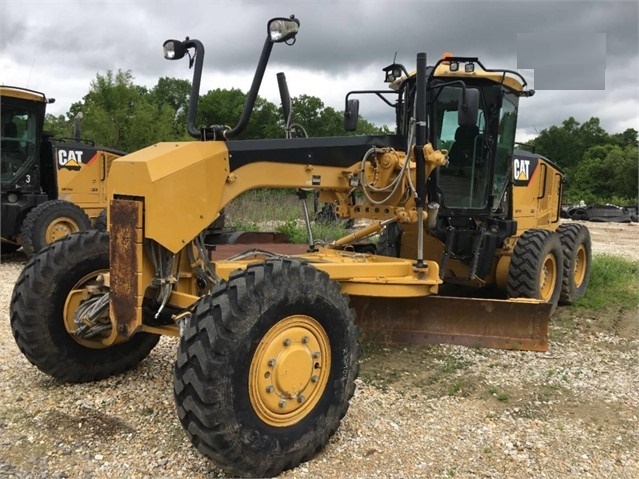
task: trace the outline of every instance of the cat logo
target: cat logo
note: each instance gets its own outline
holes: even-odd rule
[[[58,152],[58,163],[60,167],[76,171],[81,169],[83,151],[79,150],[67,150],[60,149]]]
[[[513,172],[514,180],[517,181],[528,181],[530,178],[530,160],[524,159],[520,159],[514,158]]]

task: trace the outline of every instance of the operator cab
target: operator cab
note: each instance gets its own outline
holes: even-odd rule
[[[453,85],[443,86],[435,99],[431,110],[432,138],[436,148],[448,149],[449,155],[449,165],[436,170],[430,190],[431,199],[438,202],[442,208],[442,214],[445,210],[460,211],[468,210],[467,214],[473,213],[483,215],[504,214],[507,209],[505,190],[510,175],[509,168],[514,146],[518,99],[517,95],[498,85],[484,84],[466,83],[468,87],[475,88],[480,92],[478,114],[474,123],[460,125],[458,119],[459,103],[461,88]],[[434,82],[435,89],[438,82]]]
[[[429,224],[429,233],[443,243],[443,256],[439,259],[440,269],[445,276],[449,257],[459,260],[468,266],[471,280],[489,273],[495,250],[518,229],[512,210],[512,168],[519,97],[534,95],[534,90],[526,90],[526,81],[518,72],[507,70],[492,70],[484,67],[477,58],[444,55],[434,66],[426,68],[426,107],[427,139],[435,149],[448,149],[448,164],[438,168],[427,179],[426,188],[429,213],[436,215],[436,220]],[[414,73],[398,75],[404,67],[384,68],[394,72],[386,80],[398,96],[396,104],[397,133],[410,137],[415,117],[417,77]]]
[[[509,183],[516,128],[519,96],[532,96],[534,91],[525,89],[526,83],[519,73],[507,70],[491,70],[484,67],[477,58],[455,57],[445,54],[434,67],[428,67],[428,90],[427,95],[428,137],[434,148],[449,150],[449,165],[436,169],[428,181],[428,200],[440,204],[440,215],[490,217],[495,216],[508,217],[508,197],[506,189]],[[402,110],[398,114],[398,131],[408,134],[410,118],[414,117],[413,108],[415,84],[416,80],[414,73],[391,82],[391,87],[407,100],[396,106]],[[478,96],[476,112],[471,112],[475,107],[464,103],[464,97],[472,93]]]
[[[38,140],[41,136],[47,100],[43,94],[29,90],[10,87],[2,87],[2,101],[0,119],[0,178],[3,191],[10,189],[28,189],[32,185],[37,184],[37,175],[40,145]]]

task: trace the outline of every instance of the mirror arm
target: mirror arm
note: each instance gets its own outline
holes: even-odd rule
[[[267,37],[263,47],[256,71],[253,80],[252,84],[248,93],[246,101],[242,115],[237,125],[232,129],[228,129],[223,132],[223,136],[226,140],[234,137],[241,133],[247,126],[252,113],[259,90],[270,55],[274,43]]]
[[[203,44],[198,40],[187,40],[183,43],[186,49],[191,48],[195,48],[195,64],[192,83],[187,116],[187,129],[189,134],[194,137],[199,139],[202,135],[201,131],[195,126],[197,107],[199,98],[200,84],[202,74],[204,54],[205,52]]]

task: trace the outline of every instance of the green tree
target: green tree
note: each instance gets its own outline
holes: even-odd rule
[[[196,127],[202,126],[221,125],[225,125],[231,128],[235,126],[241,117],[245,100],[245,94],[239,89],[234,88],[232,89],[217,89],[209,91],[205,94],[200,96],[196,120]]]
[[[375,134],[385,134],[390,133],[386,127],[377,127],[366,120],[360,117],[357,128],[355,132],[345,132],[343,125],[343,111],[338,111],[331,107],[326,107],[321,99],[313,96],[305,95],[301,95],[292,99],[293,122],[301,125],[311,137],[341,136],[350,135]]]
[[[197,125],[223,125],[233,128],[237,125],[241,118],[246,100],[246,94],[238,89],[215,89],[200,97],[197,115]],[[237,138],[241,139],[284,138],[283,121],[280,117],[277,107],[272,103],[258,96],[246,128]]]
[[[623,198],[630,199],[637,198],[637,130],[627,129],[622,133],[610,134],[601,127],[599,118],[593,117],[581,124],[571,117],[558,126],[552,126],[543,130],[532,142],[536,152],[543,154],[563,168],[569,180],[566,190],[566,201],[580,201],[593,202],[612,201]]]
[[[612,142],[610,136],[600,125],[600,119],[593,117],[581,124],[571,117],[558,126],[552,126],[541,131],[539,135],[532,142],[536,151],[547,157],[568,171],[572,171],[582,160],[585,152],[591,147]]]
[[[577,167],[569,186],[570,197],[573,201],[581,199],[587,202],[618,202],[622,200],[630,201],[637,198],[639,173],[638,162],[639,148],[632,146],[622,147],[610,144],[591,147],[584,155],[584,159]]]
[[[45,116],[44,125],[43,129],[54,134],[54,136],[59,137],[72,137],[72,121],[71,121],[63,115],[55,115],[47,113]]]
[[[621,147],[635,146],[639,146],[639,138],[637,130],[631,128],[627,128],[624,132],[611,135],[611,139],[613,143]]]
[[[91,82],[91,87],[81,103],[73,104],[67,116],[72,118],[78,110],[83,112],[83,137],[91,138],[98,144],[130,152],[135,151],[158,141],[171,139],[173,135],[172,129],[175,112],[166,104],[158,105],[145,87],[134,84],[132,72],[118,70],[117,74],[110,71],[103,75],[97,74],[96,79]]]
[[[161,77],[151,92],[151,98],[158,108],[161,109],[168,107],[173,114],[172,131],[171,140],[182,139],[188,138],[186,123],[191,85],[191,81],[166,77]]]

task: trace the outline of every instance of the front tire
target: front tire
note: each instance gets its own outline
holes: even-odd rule
[[[107,233],[95,231],[87,231],[68,236],[44,249],[27,263],[14,288],[10,308],[11,328],[18,347],[28,360],[46,374],[67,382],[78,383],[99,380],[131,369],[147,356],[159,340],[159,336],[147,333],[136,333],[129,341],[102,348],[97,342],[94,348],[73,338],[65,327],[64,313],[66,300],[71,290],[81,287],[109,268],[109,237]]]
[[[510,298],[528,298],[539,299],[551,303],[553,311],[557,307],[561,291],[563,271],[563,256],[561,243],[557,234],[549,230],[537,229],[532,229],[524,232],[517,241],[510,262],[507,284],[507,293]]]
[[[187,320],[180,342],[174,376],[174,389],[178,415],[190,439],[199,451],[235,475],[270,477],[313,457],[336,431],[354,392],[354,381],[358,373],[359,350],[353,310],[349,308],[348,297],[341,293],[339,285],[322,272],[309,265],[289,260],[272,260],[233,274],[227,283],[223,283],[210,295],[200,301],[193,316]]]
[[[90,229],[91,222],[88,216],[79,206],[64,200],[51,200],[40,204],[34,208],[27,214],[21,229],[22,245],[25,253],[29,258],[48,245],[70,234]]]
[[[585,293],[589,280],[592,254],[591,247],[591,241],[589,230],[584,226],[580,224],[561,224],[557,230],[561,242],[563,253],[563,270],[562,285],[560,299],[560,304],[571,304],[582,297]]]

